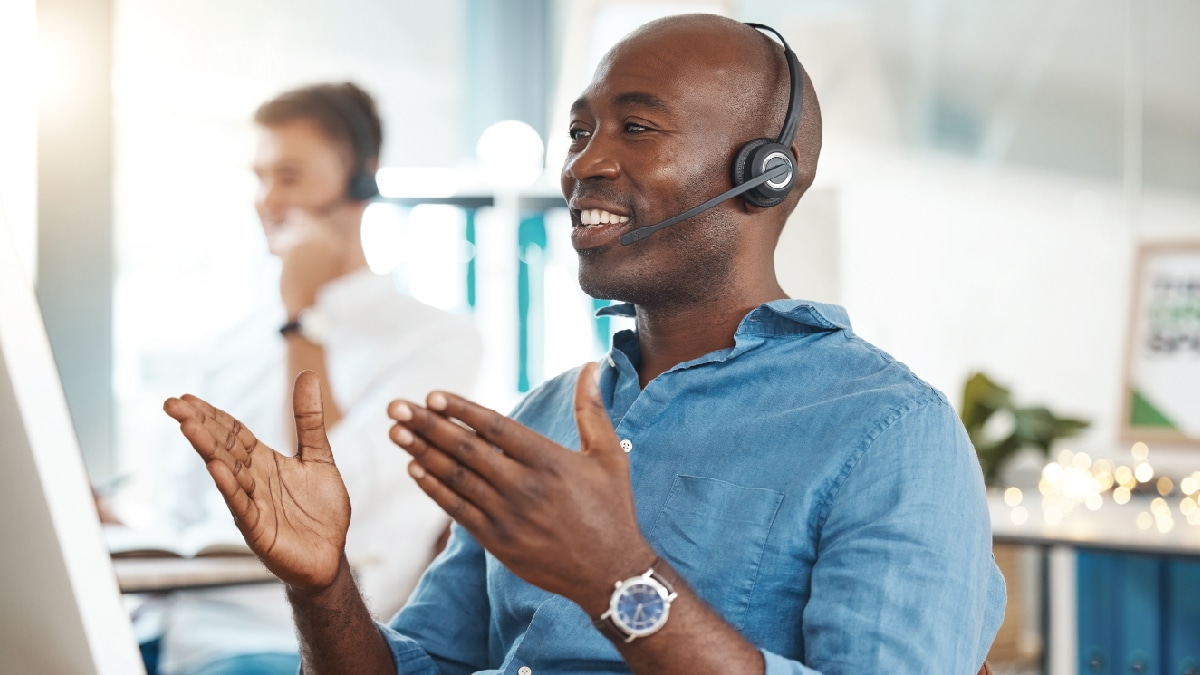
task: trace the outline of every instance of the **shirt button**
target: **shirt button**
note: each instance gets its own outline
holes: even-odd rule
[[[518,671],[518,675],[532,675],[532,669],[527,666],[522,666]]]
[[[608,357],[607,355],[607,362],[610,367],[614,367],[615,368],[616,366],[615,362],[611,356],[610,354]]]
[[[620,447],[627,453],[631,452],[633,446],[632,442],[628,439],[622,439],[620,442]]]

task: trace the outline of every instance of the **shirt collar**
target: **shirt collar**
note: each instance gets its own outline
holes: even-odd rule
[[[750,312],[739,325],[737,334],[787,334],[825,332],[851,329],[850,320],[845,309],[839,305],[820,303],[797,299],[781,299],[762,304]],[[596,317],[611,316],[636,317],[636,309],[631,303],[619,303],[604,307],[596,312]]]

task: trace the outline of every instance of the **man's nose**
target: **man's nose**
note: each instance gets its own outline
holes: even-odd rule
[[[261,185],[256,196],[256,205],[261,215],[269,218],[273,220],[281,220],[287,206],[282,197],[281,191],[274,187],[269,185]]]
[[[611,142],[598,133],[596,133],[587,140],[587,144],[578,152],[568,155],[564,168],[564,177],[579,181],[591,178],[615,178],[620,172],[620,165]]]

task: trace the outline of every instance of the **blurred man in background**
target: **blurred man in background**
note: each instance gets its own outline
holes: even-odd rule
[[[216,344],[194,390],[242,414],[262,440],[277,448],[296,447],[291,401],[292,382],[302,370],[318,373],[326,420],[340,450],[338,465],[355,505],[346,549],[374,613],[385,620],[399,608],[434,553],[435,541],[447,523],[444,515],[405,474],[407,458],[388,442],[387,402],[397,397],[420,398],[433,388],[473,390],[482,347],[471,324],[397,292],[391,278],[370,272],[359,237],[366,202],[377,194],[374,178],[382,143],[381,122],[372,97],[352,83],[313,85],[287,92],[261,105],[254,117],[260,133],[253,167],[260,183],[255,204],[270,251],[280,262],[278,291]],[[177,593],[168,604],[161,647],[160,671],[166,675],[294,673],[299,663],[291,615],[280,585]],[[167,486],[171,519],[185,527],[217,520],[232,528],[228,510],[203,467],[188,451],[172,458],[174,481]]]

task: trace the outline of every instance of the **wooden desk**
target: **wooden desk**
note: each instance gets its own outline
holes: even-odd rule
[[[263,567],[256,557],[249,556],[205,556],[197,558],[145,557],[116,558],[112,560],[120,591],[124,593],[137,593],[160,592],[253,584],[275,583],[279,580]]]

